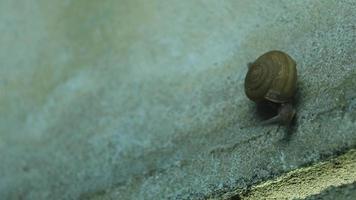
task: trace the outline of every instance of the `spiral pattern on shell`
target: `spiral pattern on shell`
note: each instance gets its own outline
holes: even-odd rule
[[[278,103],[282,103],[290,101],[294,94],[295,93],[297,76],[296,63],[289,55],[283,52],[279,51],[270,51],[257,58],[258,59],[250,65],[245,79],[245,92],[248,98],[256,102],[267,100]]]

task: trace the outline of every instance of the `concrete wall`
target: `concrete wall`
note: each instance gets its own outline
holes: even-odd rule
[[[0,0],[0,196],[7,199],[195,199],[220,196],[224,192],[248,186],[350,149],[356,145],[356,56],[355,0],[308,1],[270,0],[229,0],[225,1],[205,0],[184,1],[178,0],[127,1],[101,0],[71,0],[59,1],[37,0]],[[254,104],[245,97],[243,86],[247,63],[272,48],[286,51],[296,60],[298,71],[298,93],[296,99],[297,116],[294,126],[287,128],[276,125],[263,126]]]

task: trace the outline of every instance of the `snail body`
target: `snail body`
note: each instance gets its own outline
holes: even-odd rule
[[[295,114],[295,111],[291,105],[291,102],[294,96],[296,89],[297,76],[296,63],[289,55],[281,51],[274,50],[266,53],[257,58],[253,63],[249,64],[248,72],[247,72],[245,80],[245,92],[247,97],[251,100],[257,103],[264,101],[269,101],[280,105],[278,115],[266,121],[277,122],[288,124],[292,120]]]

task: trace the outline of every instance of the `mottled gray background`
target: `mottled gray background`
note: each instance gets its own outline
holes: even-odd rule
[[[60,1],[38,0],[0,0],[0,196],[7,199],[191,199],[215,196],[226,191],[241,188],[339,153],[356,145],[356,40],[356,0],[311,1],[269,0],[228,0],[224,1],[206,0],[129,0],[100,0],[66,0]],[[275,125],[263,126],[254,104],[244,96],[243,86],[246,64],[272,48],[286,51],[296,60],[298,72],[297,116],[295,125],[289,129]]]

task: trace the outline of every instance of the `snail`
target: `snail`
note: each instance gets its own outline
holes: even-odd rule
[[[245,92],[247,97],[251,100],[257,103],[264,102],[268,102],[272,105],[276,105],[279,107],[277,115],[263,122],[264,124],[271,123],[290,124],[295,115],[296,112],[291,103],[293,99],[296,89],[297,74],[296,63],[289,55],[281,51],[274,50],[266,53],[257,58],[253,63],[248,64],[248,71],[245,78]]]

